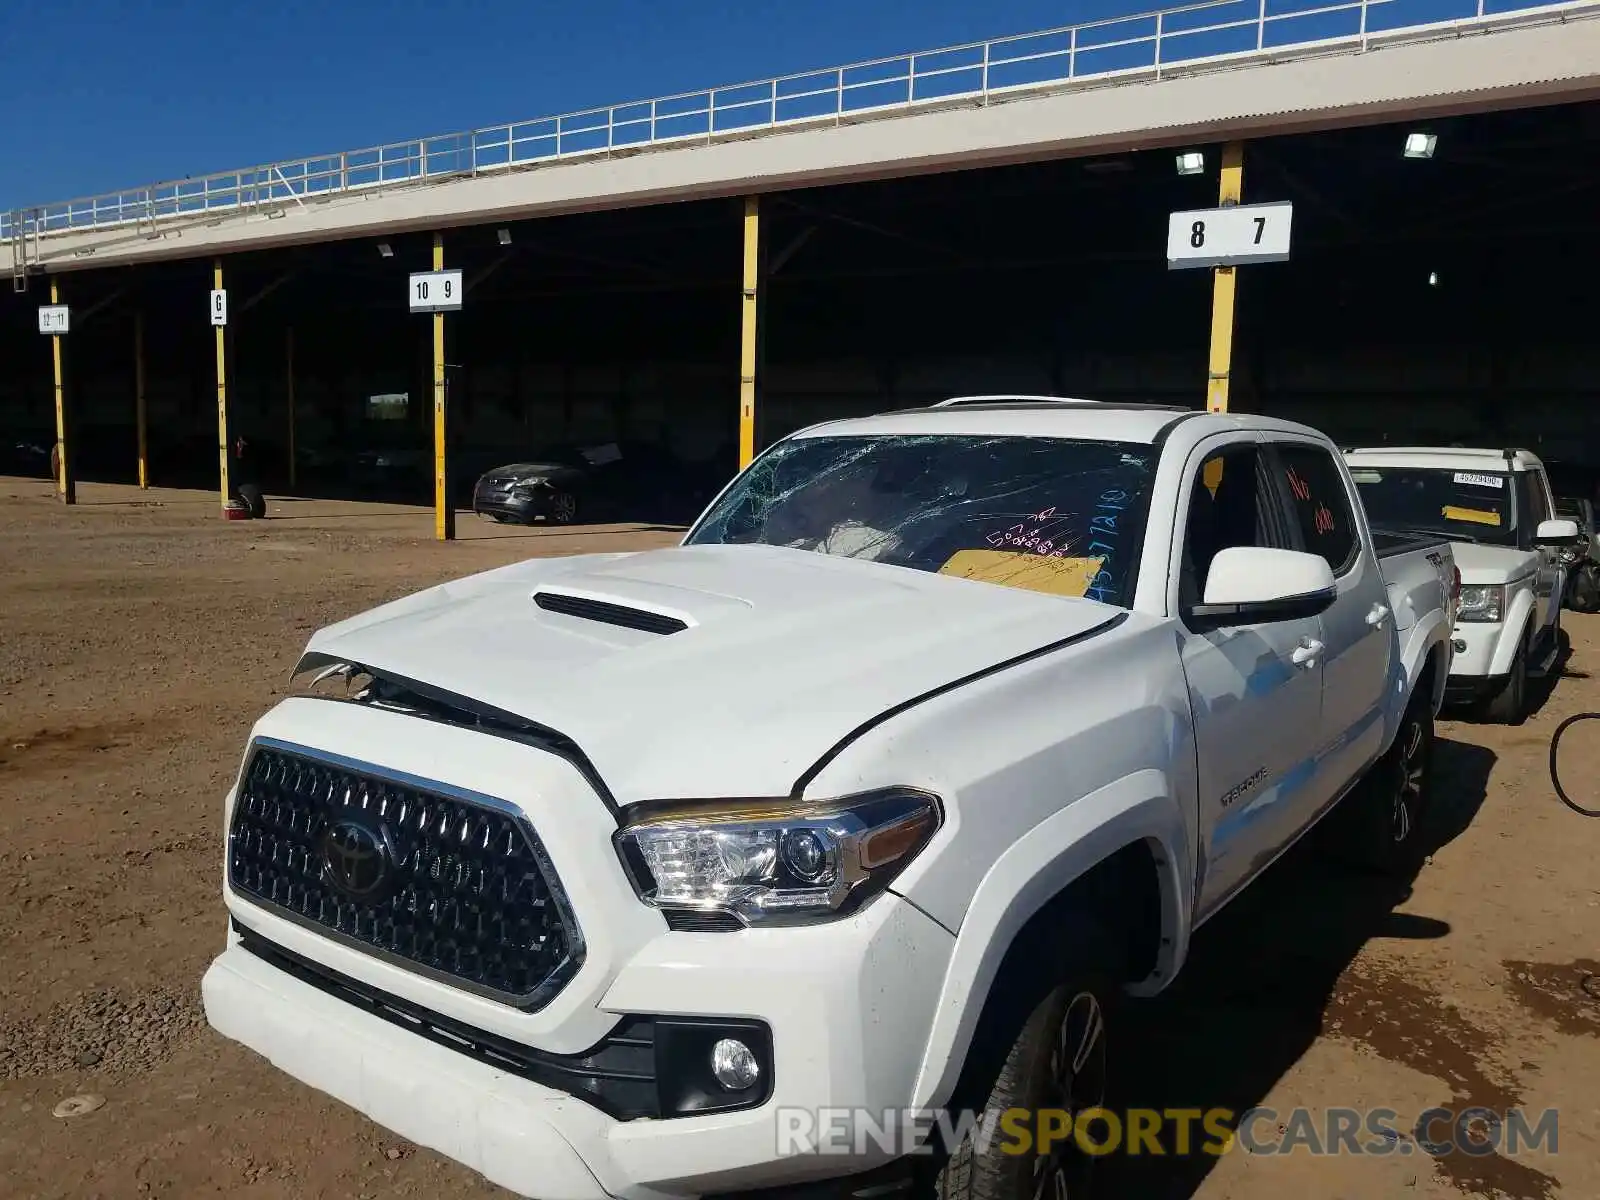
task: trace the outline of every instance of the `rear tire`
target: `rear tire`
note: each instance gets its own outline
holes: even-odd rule
[[[977,1118],[991,1122],[987,1145],[978,1146],[970,1135],[951,1150],[939,1169],[932,1190],[939,1200],[1032,1200],[1037,1196],[1090,1200],[1096,1158],[1079,1149],[1075,1132],[1052,1143],[1042,1155],[1037,1142],[1042,1110],[1064,1110],[1073,1116],[1104,1105],[1109,1062],[1109,1034],[1117,991],[1107,951],[1092,948],[1102,940],[1096,937],[1087,945],[1075,946],[1062,983],[1050,988],[1025,1015],[1013,1011],[1010,1020],[983,1021],[952,1107],[953,1126],[962,1119],[960,1109],[977,1102]],[[1012,1133],[997,1122],[1010,1109],[1027,1110],[1026,1126],[1034,1139],[1027,1153],[1006,1153]],[[995,984],[1003,1005],[1008,984],[1003,974]],[[1089,1135],[1103,1140],[1107,1133],[1102,1127]]]
[[[1337,857],[1355,867],[1382,874],[1404,876],[1416,872],[1426,854],[1421,831],[1431,801],[1434,728],[1431,691],[1419,688],[1408,706],[1390,749],[1377,761],[1333,815]]]
[[[1514,657],[1508,679],[1503,687],[1484,704],[1483,711],[1485,718],[1492,723],[1515,726],[1522,724],[1527,714],[1528,656],[1528,641],[1525,637]]]

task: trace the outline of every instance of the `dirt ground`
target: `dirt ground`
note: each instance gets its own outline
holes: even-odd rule
[[[462,517],[460,543],[434,544],[428,512],[397,507],[274,500],[269,521],[224,523],[211,495],[83,485],[75,510],[55,505],[46,482],[0,479],[0,1195],[8,1197],[440,1197],[505,1195],[458,1166],[406,1143],[281,1074],[204,1026],[197,981],[222,942],[220,802],[251,722],[285,692],[288,671],[313,628],[432,583],[529,556],[672,544],[673,529],[513,530]],[[1563,715],[1600,706],[1600,619],[1567,615],[1574,652],[1553,693],[1522,729],[1447,722],[1440,729],[1433,857],[1410,886],[1384,886],[1322,866],[1311,849],[1298,849],[1202,932],[1184,978],[1162,999],[1130,1008],[1114,1039],[1116,1103],[1166,1108],[1272,1108],[1286,1127],[1295,1108],[1392,1108],[1402,1132],[1429,1106],[1558,1109],[1556,1154],[1427,1157],[1404,1131],[1388,1156],[1227,1154],[1106,1161],[1118,1198],[1232,1200],[1500,1197],[1516,1200],[1600,1197],[1600,945],[1600,826],[1559,806],[1544,767],[1549,735]],[[1600,725],[1579,727],[1561,766],[1577,789],[1599,798]],[[80,1093],[104,1098],[96,1111],[58,1119],[56,1104]]]

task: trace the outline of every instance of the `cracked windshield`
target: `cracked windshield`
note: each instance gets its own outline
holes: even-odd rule
[[[689,537],[688,545],[750,543],[797,548],[1128,607],[1131,569],[1143,545],[1144,504],[1157,455],[1147,444],[1027,437],[982,437],[959,435],[803,437],[780,443],[751,466]]]

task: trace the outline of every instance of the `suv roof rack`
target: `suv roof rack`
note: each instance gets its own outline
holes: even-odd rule
[[[1013,404],[1018,403],[1073,404],[1097,404],[1101,402],[1085,398],[1041,395],[1009,394],[994,394],[990,395],[969,395],[952,397],[935,403],[929,406],[935,408],[957,407],[967,405]]]
[[[921,409],[910,409],[901,411],[925,411],[950,408],[1023,409],[1058,407],[1075,407],[1094,408],[1106,411],[1165,411],[1180,412],[1197,411],[1186,405],[1161,403],[1113,400],[1107,401],[1055,396],[1007,395],[986,395],[982,396],[959,396],[936,402]]]

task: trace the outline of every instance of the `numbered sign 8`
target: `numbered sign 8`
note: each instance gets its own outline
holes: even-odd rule
[[[1293,209],[1289,202],[1176,212],[1169,215],[1167,257],[1170,269],[1198,268],[1284,261],[1289,260]]]
[[[458,310],[462,308],[462,270],[450,270],[412,273],[409,278],[408,302],[411,312],[432,312]]]

